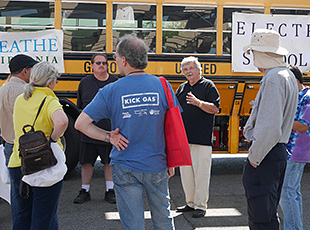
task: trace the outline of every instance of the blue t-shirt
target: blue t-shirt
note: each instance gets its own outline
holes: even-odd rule
[[[160,81],[156,76],[146,74],[138,75],[127,76],[118,80],[118,81],[110,84],[99,90],[99,91],[93,100],[83,111],[91,117],[96,122],[104,118],[111,118],[112,130],[119,128],[122,135],[126,137],[129,141],[128,147],[124,150],[118,151],[114,146],[110,154],[111,160],[111,165],[118,164],[138,172],[147,173],[158,173],[167,170],[167,166],[165,148],[164,121],[166,112],[169,108],[164,90]],[[173,95],[175,104],[179,105],[174,94]],[[168,83],[171,90],[172,86]]]

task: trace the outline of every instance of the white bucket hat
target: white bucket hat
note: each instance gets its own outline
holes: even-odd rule
[[[251,39],[251,44],[243,48],[244,51],[248,53],[252,50],[257,50],[255,51],[274,53],[280,55],[285,55],[289,53],[288,50],[280,46],[280,35],[276,31],[267,29],[256,29],[253,33]]]

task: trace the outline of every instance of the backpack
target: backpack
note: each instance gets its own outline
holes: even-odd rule
[[[37,115],[32,126],[28,124],[26,125],[22,129],[24,133],[19,139],[19,152],[21,159],[21,169],[23,175],[28,175],[53,166],[57,163],[57,161],[51,149],[50,144],[45,135],[43,131],[40,130],[36,131],[34,129],[34,125],[46,99],[46,96],[42,102],[38,110]],[[26,131],[27,128],[30,128],[30,130]]]
[[[57,159],[56,159],[50,146],[50,142],[47,139],[43,131],[39,130],[35,132],[34,127],[35,123],[40,112],[47,97],[45,97],[41,103],[38,110],[36,117],[32,125],[28,124],[23,127],[22,129],[24,133],[19,139],[19,155],[21,159],[21,170],[23,175],[28,175],[42,170],[53,166],[57,164]],[[26,131],[27,128],[30,131]],[[25,197],[27,198],[28,193]],[[22,198],[23,197],[21,193]]]

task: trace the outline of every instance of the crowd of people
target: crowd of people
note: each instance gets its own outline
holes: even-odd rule
[[[174,168],[167,168],[164,128],[165,115],[169,108],[165,93],[159,78],[145,72],[148,62],[148,48],[144,41],[134,35],[125,35],[119,39],[114,57],[122,78],[108,73],[107,55],[103,54],[94,54],[91,59],[93,74],[86,76],[81,80],[78,90],[77,106],[82,111],[75,123],[75,128],[81,132],[80,162],[82,166],[81,171],[81,190],[73,202],[80,204],[91,200],[90,187],[95,162],[99,155],[104,167],[106,185],[105,200],[110,203],[116,203],[124,229],[129,230],[145,230],[143,190],[145,192],[155,230],[174,229],[174,221],[171,214],[168,181],[174,174]],[[252,34],[250,46],[245,47],[245,52],[253,52],[254,65],[264,74],[249,118],[244,129],[244,135],[251,144],[242,179],[247,200],[249,226],[251,230],[279,230],[277,211],[279,203],[284,213],[284,229],[303,229],[302,220],[302,201],[300,191],[300,182],[305,164],[310,161],[310,95],[309,88],[303,85],[302,72],[295,66],[287,66],[282,59],[289,52],[280,43],[280,35],[273,30],[258,29]],[[14,229],[58,229],[57,206],[63,183],[63,179],[48,187],[30,186],[30,197],[24,200],[19,194],[19,185],[22,175],[18,147],[18,139],[22,134],[22,129],[25,124],[32,123],[42,99],[47,98],[36,124],[36,129],[42,130],[51,142],[56,142],[62,147],[60,140],[68,125],[68,119],[53,91],[59,75],[54,66],[46,62],[39,63],[27,55],[19,54],[12,58],[9,66],[11,74],[7,82],[0,89],[0,121],[1,135],[5,142],[4,151],[11,181],[11,210]],[[180,107],[191,153],[192,166],[180,166],[181,181],[185,195],[185,206],[177,208],[177,212],[192,212],[192,218],[200,218],[205,216],[208,202],[212,154],[212,135],[215,114],[219,112],[220,96],[214,83],[201,75],[201,65],[197,58],[192,56],[182,59],[181,69],[187,81],[180,85],[173,95],[174,105]],[[172,86],[168,83],[169,89],[173,92]]]

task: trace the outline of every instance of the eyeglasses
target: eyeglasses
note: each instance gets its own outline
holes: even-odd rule
[[[101,62],[99,61],[94,63],[99,66],[100,64],[105,65],[109,64],[106,62]]]
[[[114,53],[113,58],[115,61],[117,57],[121,57],[119,56],[115,54]]]

